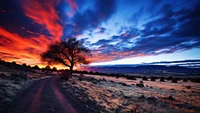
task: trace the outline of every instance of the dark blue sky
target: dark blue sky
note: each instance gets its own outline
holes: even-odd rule
[[[0,58],[10,61],[10,60],[14,60],[20,63],[28,63],[33,65],[37,64],[41,64],[39,56],[40,53],[46,50],[47,45],[53,41],[65,40],[67,38],[74,37],[85,42],[85,46],[91,49],[93,53],[91,60],[96,64],[131,64],[145,62],[167,61],[193,59],[200,59],[200,4],[199,0],[0,0]]]

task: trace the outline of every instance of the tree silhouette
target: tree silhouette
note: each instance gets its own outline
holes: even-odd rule
[[[38,65],[36,65],[31,68],[39,70],[40,68],[39,69]]]
[[[53,71],[57,71],[57,68],[55,67],[52,68]]]
[[[59,63],[64,65],[65,66],[69,67],[70,71],[70,74],[72,74],[73,69],[74,65],[79,63],[80,64],[86,64],[91,63],[86,59],[85,55],[86,55],[90,53],[90,50],[85,47],[84,47],[83,43],[79,41],[74,38],[69,38],[68,40],[59,42],[56,42],[50,45],[49,46],[47,51],[41,54],[41,56],[42,60],[48,62],[50,64],[54,64]]]
[[[23,63],[22,65],[23,67],[27,67],[26,63]]]
[[[51,70],[51,68],[48,64],[47,67],[46,65],[44,69],[47,70]]]

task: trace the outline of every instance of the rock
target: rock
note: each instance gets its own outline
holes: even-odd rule
[[[143,94],[140,98],[139,96],[139,99],[146,99],[146,98]]]
[[[168,100],[172,101],[176,101],[176,99],[171,96],[167,97],[162,98]]]
[[[126,99],[130,99],[131,97],[132,96],[128,96],[124,95],[125,100]]]
[[[93,80],[92,82],[93,84],[97,84],[99,82],[97,80]]]
[[[175,104],[180,108],[184,108],[191,109],[195,109],[193,108],[195,107],[190,104],[185,102],[186,103],[180,104]]]
[[[121,113],[122,107],[120,105],[120,107],[116,109],[115,113]]]
[[[107,81],[104,77],[102,80],[103,81]]]
[[[129,86],[125,83],[119,83],[123,86]]]
[[[157,101],[157,98],[153,96],[149,97],[148,96],[147,100],[151,101],[155,101],[153,102]]]
[[[111,80],[110,82],[114,83],[115,82]]]
[[[85,108],[89,109],[89,106],[87,105],[85,105]]]
[[[138,83],[140,84],[136,84],[136,86],[140,87],[144,87],[144,84]]]
[[[111,98],[115,98],[116,97],[113,93],[111,96]]]

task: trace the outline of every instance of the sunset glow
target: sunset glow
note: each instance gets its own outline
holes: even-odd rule
[[[200,4],[199,0],[194,0],[190,1],[186,0],[176,0],[176,2],[169,0],[89,0],[10,0],[5,1],[0,1],[0,59],[11,62],[15,61],[20,64],[25,63],[32,66],[37,65],[43,67],[48,64],[41,62],[40,54],[45,51],[46,51],[49,44],[56,41],[66,40],[67,38],[74,37],[84,42],[84,45],[92,50],[92,56],[89,56],[93,66],[95,65],[135,64],[164,61],[171,61],[193,59],[200,59]],[[61,65],[54,65],[59,69],[65,68]]]

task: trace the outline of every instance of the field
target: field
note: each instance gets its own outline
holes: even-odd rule
[[[76,101],[78,105],[82,106],[89,113],[183,113],[200,113],[200,83],[198,83],[199,79],[197,77],[195,80],[189,77],[178,78],[173,76],[170,78],[171,75],[166,77],[150,77],[150,75],[142,74],[135,74],[134,76],[115,74],[105,74],[94,72],[87,72],[87,74],[84,74],[80,71],[75,71],[72,77],[68,78],[68,80],[60,80],[60,82],[65,91],[69,93]],[[45,79],[51,75],[52,79],[44,80],[41,84],[45,83],[45,81],[49,81],[49,84],[55,84],[53,80],[57,80],[59,77],[52,76],[55,75],[62,74],[59,72],[52,71],[39,70],[28,68],[14,64],[6,63],[10,65],[0,65],[0,112],[5,110],[8,105],[22,92],[23,92],[27,89],[32,89],[28,86],[30,86],[40,79]],[[45,88],[43,93],[39,96],[47,98],[45,91],[50,91]],[[54,85],[48,85],[48,88],[52,88],[55,89]],[[59,98],[59,96],[54,94],[55,98]],[[48,94],[53,94],[54,90]],[[40,90],[42,86],[38,86]],[[47,99],[48,101],[52,100]]]
[[[141,113],[145,112],[150,113],[158,113],[162,112],[167,113],[172,113],[170,112],[177,113],[183,112],[198,113],[200,110],[200,83],[193,83],[189,81],[188,82],[178,81],[178,83],[171,83],[171,81],[160,82],[159,80],[153,81],[145,81],[140,78],[135,78],[138,80],[127,80],[126,78],[120,77],[120,78],[86,74],[84,75],[75,74],[75,75],[67,81],[62,82],[63,87],[69,92],[76,98],[81,101],[86,108],[88,108],[88,112],[103,113]]]

